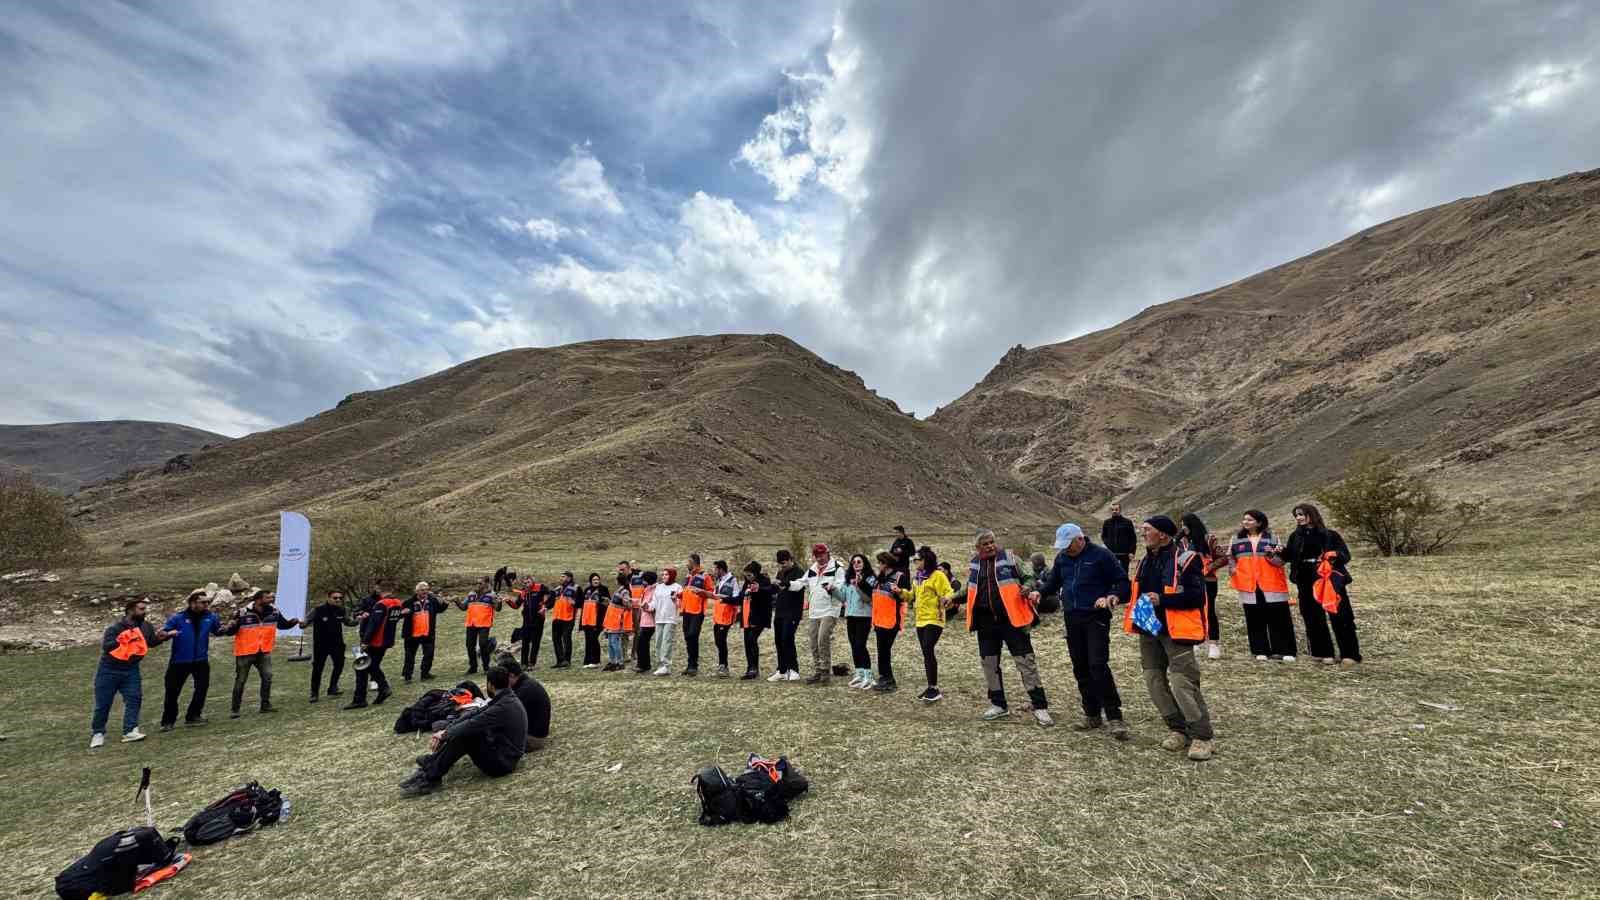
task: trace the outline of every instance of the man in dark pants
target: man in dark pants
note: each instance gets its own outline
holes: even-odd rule
[[[1012,657],[1032,705],[1034,719],[1045,728],[1053,725],[1028,630],[1038,619],[1029,599],[1021,592],[1022,562],[1013,554],[1000,548],[993,531],[983,530],[976,537],[976,556],[969,562],[967,628],[976,633],[981,663],[991,704],[981,715],[986,722],[1010,716],[1001,674],[999,654],[1003,645]]]
[[[796,642],[800,622],[803,616],[804,586],[797,583],[804,579],[805,570],[796,563],[788,549],[779,549],[775,557],[777,567],[774,582],[778,589],[773,607],[774,612],[773,627],[777,667],[776,673],[768,678],[769,682],[801,680]]]
[[[487,675],[489,703],[471,714],[463,716],[448,724],[437,723],[430,740],[430,753],[417,758],[418,769],[399,785],[403,796],[420,796],[438,789],[450,768],[463,757],[468,757],[486,776],[499,777],[512,773],[526,751],[528,728],[527,714],[516,694],[510,688],[510,672],[497,665],[489,668]]]
[[[405,617],[402,623],[404,654],[402,677],[404,682],[411,683],[419,648],[421,652],[420,679],[430,681],[437,633],[437,615],[447,609],[447,605],[431,592],[429,584],[425,581],[417,583],[412,596],[402,606]]]
[[[553,602],[554,592],[542,582],[530,578],[510,602],[511,607],[520,611],[523,622],[518,631],[521,640],[520,659],[522,667],[531,669],[536,665],[546,621],[546,609]],[[483,659],[486,670],[489,663],[488,656],[486,652]]]
[[[341,695],[338,685],[345,664],[344,655],[346,650],[343,629],[357,624],[344,604],[346,594],[340,590],[328,591],[326,602],[313,609],[307,616],[307,624],[312,628],[313,658],[309,701],[313,703],[318,702],[322,674],[326,665],[331,663],[331,675],[326,694],[331,697]]]
[[[1129,580],[1119,561],[1105,548],[1092,544],[1077,524],[1067,523],[1057,529],[1054,547],[1058,552],[1051,567],[1040,579],[1030,599],[1037,604],[1042,593],[1059,592],[1065,621],[1065,635],[1085,717],[1077,729],[1085,731],[1106,727],[1116,740],[1128,740],[1129,734],[1122,716],[1120,697],[1109,665],[1111,607],[1129,592]]]
[[[897,536],[892,543],[889,551],[895,558],[896,567],[901,571],[909,575],[911,562],[916,552],[916,546],[913,540],[908,537],[905,527],[901,525],[897,525],[892,529]]]
[[[1122,566],[1125,573],[1129,570],[1132,558],[1137,549],[1138,539],[1135,528],[1131,520],[1122,515],[1120,503],[1113,503],[1110,508],[1110,516],[1103,522],[1101,532],[1102,544],[1112,553]]]
[[[250,596],[250,604],[239,611],[232,622],[220,633],[232,635],[235,665],[235,678],[233,686],[230,718],[240,718],[243,695],[251,669],[257,670],[259,686],[259,711],[263,713],[275,712],[276,708],[271,703],[272,667],[272,655],[278,631],[291,629],[302,624],[301,619],[284,617],[272,602],[275,595],[265,590],[257,590]]]
[[[490,664],[491,635],[495,614],[501,607],[502,603],[497,594],[491,590],[489,579],[481,577],[476,589],[460,600],[455,601],[456,607],[465,613],[465,643],[469,664],[468,675],[478,672],[480,662],[486,671]]]
[[[361,621],[360,641],[370,660],[365,671],[357,672],[355,692],[352,701],[344,709],[355,709],[368,707],[367,694],[369,681],[377,683],[377,694],[371,705],[381,705],[392,693],[381,667],[384,656],[395,641],[398,625],[404,617],[403,602],[394,596],[392,583],[385,583],[380,586],[379,598]]]
[[[169,664],[165,674],[165,690],[160,729],[165,732],[173,729],[177,721],[179,700],[184,683],[192,678],[195,686],[185,716],[185,724],[191,726],[205,725],[203,712],[208,692],[210,672],[209,657],[209,639],[223,630],[220,619],[209,610],[210,598],[204,589],[197,589],[188,595],[185,610],[171,616],[164,625],[164,630],[176,632]]]
[[[531,753],[544,748],[548,742],[551,713],[551,702],[548,692],[537,680],[523,671],[519,663],[508,653],[498,656],[498,664],[510,673],[512,690],[521,702],[526,713],[528,726],[526,744],[526,752]]]
[[[688,558],[687,570],[681,602],[680,614],[686,650],[687,664],[683,674],[687,676],[698,676],[700,637],[708,605],[715,603],[715,581],[702,569],[702,559],[699,553],[691,553]]]

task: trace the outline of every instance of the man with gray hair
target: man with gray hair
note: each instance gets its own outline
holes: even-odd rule
[[[1065,635],[1085,717],[1077,730],[1090,731],[1106,727],[1113,738],[1126,741],[1130,735],[1122,717],[1121,702],[1109,664],[1109,632],[1113,609],[1119,597],[1127,597],[1131,584],[1119,561],[1108,549],[1092,543],[1077,524],[1065,523],[1056,530],[1054,548],[1058,551],[1051,568],[1041,577],[1030,599],[1037,604],[1040,594],[1059,590],[1065,623]]]
[[[1023,565],[1015,555],[1000,548],[992,530],[978,532],[975,543],[976,556],[969,562],[967,597],[967,629],[976,633],[990,704],[981,717],[987,722],[1010,716],[1001,674],[999,655],[1002,645],[1009,651],[1031,701],[1034,719],[1043,727],[1053,726],[1028,630],[1038,620],[1034,607],[1022,590]]]

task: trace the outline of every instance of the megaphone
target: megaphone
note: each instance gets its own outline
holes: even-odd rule
[[[357,651],[354,657],[353,667],[355,671],[359,673],[364,672],[371,667],[371,658],[365,647],[361,647]]]

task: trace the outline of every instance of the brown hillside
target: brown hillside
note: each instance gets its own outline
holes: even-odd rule
[[[131,470],[161,464],[180,454],[197,452],[206,444],[221,444],[231,440],[227,436],[171,423],[120,420],[116,421],[73,422],[31,426],[0,425],[0,474],[13,469],[30,475],[35,481],[62,493],[71,493],[84,486]]]
[[[1154,307],[1113,328],[1060,344],[1010,351],[979,385],[933,417],[1047,493],[1089,508],[1123,495],[1137,508],[1274,509],[1341,475],[1352,453],[1368,448],[1396,451],[1456,493],[1527,503],[1593,501],[1600,461],[1600,171],[1595,170],[1457,201],[1370,228],[1332,247],[1216,290]]]
[[[860,379],[779,336],[724,335],[656,341],[604,341],[501,352],[391,389],[352,395],[327,412],[287,427],[252,435],[195,455],[193,470],[168,474],[153,469],[125,482],[100,485],[81,494],[96,542],[110,549],[138,540],[140,552],[191,553],[266,550],[276,542],[276,511],[295,508],[315,516],[357,504],[384,504],[440,520],[462,542],[515,540],[522,535],[555,536],[574,545],[605,541],[624,547],[640,529],[704,532],[750,529],[769,534],[802,522],[811,534],[825,528],[886,530],[893,522],[1039,522],[1055,516],[1058,503],[1023,486],[938,427],[916,420],[868,390]]]

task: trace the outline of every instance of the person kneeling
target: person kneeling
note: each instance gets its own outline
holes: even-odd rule
[[[468,757],[486,775],[497,777],[511,774],[526,751],[528,725],[527,714],[511,687],[511,675],[505,668],[497,665],[488,670],[489,703],[474,713],[434,730],[430,740],[430,753],[417,758],[418,770],[400,784],[401,793],[406,796],[424,795],[438,789],[450,768],[463,757]]]

